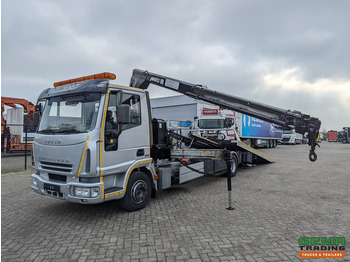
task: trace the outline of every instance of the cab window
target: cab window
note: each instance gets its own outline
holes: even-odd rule
[[[130,106],[130,116],[131,120],[130,124],[123,124],[122,126],[122,130],[124,130],[135,127],[141,124],[141,115],[140,98],[138,95],[123,93],[122,96],[122,100],[121,104],[126,104]]]
[[[129,129],[141,125],[141,117],[140,96],[134,94],[130,94],[121,92],[110,92],[109,100],[106,114],[105,125],[105,151],[114,151],[118,149],[118,137],[121,131]],[[130,106],[130,120],[131,120],[129,124],[118,124],[117,113],[117,105],[121,104],[125,104]]]

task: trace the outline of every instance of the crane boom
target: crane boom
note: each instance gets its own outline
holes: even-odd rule
[[[1,97],[1,114],[4,114],[3,113],[5,109],[5,105],[14,108],[16,108],[16,104],[22,105],[24,109],[32,119],[34,117],[35,107],[32,103],[24,99],[20,98],[5,97]],[[6,122],[2,115],[1,116],[1,123],[3,124],[7,123]]]
[[[279,125],[283,129],[294,129],[298,133],[305,134],[306,132],[309,141],[308,143],[311,147],[309,155],[309,159],[316,162],[317,156],[315,152],[315,147],[319,146],[316,141],[318,136],[321,123],[319,119],[295,110],[287,110],[238,97],[213,90],[201,85],[189,83],[184,81],[149,72],[144,70],[134,69],[130,82],[130,86],[142,89],[147,89],[150,84],[152,84],[181,93],[190,97],[221,106],[223,108],[235,111],[258,118],[265,121]]]

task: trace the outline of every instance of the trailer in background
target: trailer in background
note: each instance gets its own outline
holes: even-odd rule
[[[272,148],[277,146],[278,142],[280,142],[282,138],[282,129],[277,125],[258,119],[259,118],[249,116],[245,114],[237,113],[236,111],[235,116],[235,123],[237,132],[239,137],[248,144],[254,147],[265,147]]]
[[[329,130],[331,131],[328,131],[328,142],[337,142],[338,140],[338,132],[333,130]]]

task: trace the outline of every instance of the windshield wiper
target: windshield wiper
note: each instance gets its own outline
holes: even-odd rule
[[[82,132],[76,129],[72,128],[70,129],[64,129],[56,131],[55,133],[80,133]]]
[[[52,133],[52,134],[56,132],[57,131],[55,131],[51,129],[46,129],[38,131],[38,133]]]

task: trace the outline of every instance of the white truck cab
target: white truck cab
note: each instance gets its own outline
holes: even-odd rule
[[[295,132],[295,130],[284,130],[282,136],[282,138],[281,143],[284,144],[294,144],[292,145],[298,144],[302,144],[303,135]]]
[[[236,135],[234,123],[235,123],[234,118],[234,114],[231,110],[220,109],[220,107],[216,107],[208,108],[204,107],[201,111],[201,115],[198,117],[197,122],[198,131],[199,135],[216,140],[236,140]]]

